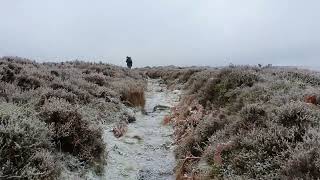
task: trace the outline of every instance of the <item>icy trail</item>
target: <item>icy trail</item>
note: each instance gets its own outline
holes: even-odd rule
[[[175,166],[175,159],[173,154],[172,139],[173,129],[169,126],[164,126],[161,124],[164,116],[170,113],[169,110],[159,111],[153,112],[153,108],[157,105],[163,105],[171,107],[175,105],[178,101],[179,95],[179,91],[171,91],[167,90],[165,85],[159,83],[159,80],[149,80],[146,95],[146,106],[145,108],[149,115],[144,115],[140,113],[136,113],[136,122],[129,124],[127,133],[121,138],[115,138],[110,130],[112,126],[106,129],[104,136],[106,142],[109,150],[107,164],[105,167],[105,173],[103,177],[95,177],[91,179],[122,180],[167,180],[174,179],[174,175],[173,170]]]

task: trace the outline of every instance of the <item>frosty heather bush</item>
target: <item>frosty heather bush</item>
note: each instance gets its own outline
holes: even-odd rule
[[[291,102],[289,103],[284,105],[280,107],[277,111],[277,121],[281,124],[287,127],[291,127],[294,126],[302,128],[307,128],[311,125],[319,124],[320,116],[319,112],[314,112],[311,107],[307,104],[300,102]]]
[[[13,97],[12,97],[14,93],[18,93],[20,92],[20,88],[18,88],[14,85],[9,83],[3,82],[0,81],[0,97],[1,97],[7,102],[11,101]]]
[[[89,125],[89,122],[83,119],[80,113],[78,113],[76,108],[63,99],[51,98],[42,106],[40,115],[42,120],[53,127],[54,129],[53,139],[57,148],[65,152],[68,152],[79,157],[82,161],[83,160],[90,162],[96,161],[100,161],[104,153],[104,148],[105,146],[102,139],[102,130],[93,125]]]
[[[283,170],[283,174],[290,178],[312,179],[316,179],[319,178],[320,174],[320,166],[319,161],[320,163],[319,145],[319,141],[315,141],[312,145],[298,144],[298,145],[293,151],[291,156],[288,161],[284,164]]]
[[[1,75],[0,77],[2,81],[9,83],[11,83],[16,79],[14,71],[8,67],[4,66],[0,66],[0,75]]]
[[[266,116],[267,114],[262,106],[257,104],[249,104],[242,108],[240,114],[244,121],[248,122],[249,123],[259,123],[259,120],[261,124],[262,123],[266,120]]]
[[[227,93],[231,91],[229,90],[233,90],[238,87],[244,87],[246,86],[251,87],[258,79],[258,77],[253,73],[249,71],[243,71],[242,69],[238,70],[232,70],[226,69],[221,71],[218,75],[217,79],[214,80],[208,83],[212,83],[211,87],[207,89],[206,90],[206,94],[205,98],[214,101],[214,102],[222,105],[226,103],[230,102],[231,98]]]
[[[106,84],[106,80],[104,75],[102,74],[96,73],[92,73],[88,75],[86,75],[84,79],[95,84],[96,84],[100,86],[102,86]]]
[[[79,101],[77,96],[71,92],[68,92],[64,89],[59,89],[55,90],[51,89],[47,89],[46,92],[45,92],[41,95],[40,100],[38,105],[43,105],[45,102],[47,100],[53,97],[54,97],[66,100],[68,102],[71,104],[74,104]]]
[[[279,77],[280,78],[287,79],[294,82],[301,81],[302,83],[311,84],[309,85],[319,86],[320,84],[320,78],[319,74],[316,74],[309,71],[297,70],[294,71],[290,70],[288,71],[279,71],[281,72],[277,73]]]
[[[52,145],[50,136],[52,132],[47,125],[34,116],[32,114],[32,110],[21,108],[10,103],[2,103],[0,106],[0,141],[1,145],[0,154],[0,162],[1,164],[0,177],[5,178],[9,178],[13,177],[25,179],[53,179],[59,172],[58,164],[52,157]],[[46,157],[41,157],[39,153],[46,152]],[[47,164],[47,166],[41,166],[41,164]]]
[[[37,78],[32,76],[28,76],[22,75],[17,78],[17,85],[23,90],[30,90],[38,88],[41,86],[40,80]]]

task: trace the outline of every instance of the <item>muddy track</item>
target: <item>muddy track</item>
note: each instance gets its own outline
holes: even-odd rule
[[[159,83],[159,80],[149,80],[146,95],[146,106],[145,108],[149,115],[144,115],[139,112],[135,112],[136,122],[129,124],[127,133],[122,138],[115,138],[110,130],[112,129],[112,125],[106,129],[104,137],[109,150],[107,164],[105,167],[105,174],[101,177],[87,178],[90,179],[125,180],[167,180],[174,179],[174,175],[173,170],[175,166],[175,159],[173,154],[172,137],[173,131],[171,127],[162,125],[162,121],[165,115],[169,114],[171,110],[161,107],[164,106],[172,107],[177,103],[179,95],[179,91],[171,91],[167,90],[165,85]],[[157,105],[161,105],[158,110],[154,109]]]

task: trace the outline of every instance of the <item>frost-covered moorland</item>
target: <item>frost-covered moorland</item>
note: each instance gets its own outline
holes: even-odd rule
[[[172,114],[164,119],[165,123],[172,124],[175,131],[174,135],[176,144],[175,153],[178,163],[176,170],[177,179],[283,179],[315,179],[320,177],[320,106],[320,77],[319,73],[306,70],[299,70],[295,68],[235,66],[231,66],[222,69],[206,68],[176,68],[164,67],[144,69],[150,77],[156,78],[161,77],[169,87],[183,89],[185,93],[179,105],[174,108]]]
[[[102,125],[126,119],[129,115],[124,110],[124,105],[144,108],[144,90],[146,83],[142,75],[135,71],[102,63],[98,64],[81,62],[49,63],[40,64],[26,59],[11,57],[2,57],[0,61],[0,179],[60,179],[61,172],[76,172],[81,173],[88,169],[93,169],[98,173],[102,170],[107,152],[106,146],[102,137]]]
[[[145,102],[144,94],[147,84],[146,78],[162,78],[162,82],[171,90],[180,89],[182,93],[180,101],[163,120],[164,125],[173,127],[174,152],[177,164],[174,170],[177,179],[315,179],[320,177],[320,76],[317,72],[292,68],[277,67],[233,66],[222,68],[192,67],[188,68],[164,67],[129,69],[101,63],[89,63],[76,61],[60,63],[38,63],[25,59],[13,57],[2,57],[0,61],[0,179],[59,179],[66,174],[78,174],[74,177],[84,178],[88,170],[101,178],[107,166],[107,153],[115,147],[109,147],[104,127],[120,122],[112,132],[117,138],[125,135],[126,123],[137,121],[126,109],[144,110]],[[139,136],[137,141],[146,147],[155,135],[164,133],[157,132],[146,141]],[[145,122],[157,114],[149,116],[145,112],[139,115]],[[154,97],[161,97],[170,92],[165,89],[159,89],[160,96]],[[169,154],[172,147],[169,142],[165,147]],[[130,144],[122,143],[125,149],[130,149]],[[152,174],[142,175],[152,178]],[[157,158],[165,163],[166,159]],[[149,154],[145,153],[134,152],[138,154]]]

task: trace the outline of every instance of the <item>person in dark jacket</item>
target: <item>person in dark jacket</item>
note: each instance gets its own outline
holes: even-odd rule
[[[127,67],[131,69],[132,65],[132,61],[131,57],[128,57],[127,55],[126,59]]]

